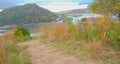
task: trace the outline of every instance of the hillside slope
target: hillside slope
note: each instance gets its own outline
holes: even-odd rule
[[[15,24],[16,25],[20,25],[32,23],[39,23],[55,21],[58,16],[54,13],[50,12],[50,11],[40,7],[38,5],[34,4],[27,4],[23,5],[11,7],[2,11],[1,13],[0,11],[0,26],[3,25],[11,25]]]

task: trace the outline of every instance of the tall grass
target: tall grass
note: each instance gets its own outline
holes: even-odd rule
[[[9,32],[11,33],[8,33],[0,37],[0,64],[28,64],[28,63],[30,59],[30,58],[25,50],[21,47],[17,45],[17,42],[15,38],[14,37],[13,32]]]
[[[83,60],[91,61],[89,60],[93,59],[91,60],[95,62],[95,64],[119,64],[120,62],[120,44],[120,23],[119,23],[114,20],[107,17],[100,17],[102,18],[98,18],[92,22],[93,21],[89,22],[87,20],[83,22],[82,21],[80,22],[76,25],[72,23],[70,19],[69,19],[67,23],[63,24],[52,24],[48,26],[44,26],[42,30],[42,36],[47,36],[43,38],[41,38],[41,40],[42,42],[53,45],[55,47],[65,52],[66,53],[71,54],[83,59],[84,57],[85,59]],[[61,36],[65,36],[63,37],[61,39]],[[52,43],[51,41],[52,39]],[[45,39],[47,40],[44,40]]]
[[[68,28],[67,28],[66,24],[62,23],[59,24],[57,23],[53,24],[50,24],[46,26],[46,25],[41,28],[41,32],[44,34],[40,35],[43,37],[41,38],[47,38],[51,41],[57,40],[57,41],[61,40],[65,40],[67,37],[68,32]]]

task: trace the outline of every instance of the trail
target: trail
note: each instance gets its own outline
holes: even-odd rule
[[[76,57],[64,54],[62,52],[58,51],[55,49],[47,45],[43,44],[39,44],[39,40],[33,40],[25,42],[19,44],[20,46],[24,46],[27,51],[28,51],[31,56],[32,61],[31,59],[32,64],[85,64],[81,62],[80,61],[77,57],[76,59]]]

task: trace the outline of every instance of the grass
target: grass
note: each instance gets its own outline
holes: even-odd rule
[[[56,48],[60,51],[61,51],[66,54],[72,55],[77,57],[81,60],[85,62],[87,64],[94,62],[96,64],[119,64],[120,60],[120,55],[118,55],[113,51],[109,52],[111,51],[106,51],[102,49],[98,48],[102,46],[103,45],[97,44],[96,43],[98,42],[93,43],[91,42],[81,41],[83,40],[79,41],[72,40],[62,41],[55,41],[43,40],[39,43],[43,44],[47,44],[48,46],[48,44],[54,48]],[[106,54],[107,53],[109,54]]]
[[[63,40],[67,38],[66,36],[67,36],[68,31],[66,30],[68,30],[67,26],[63,23],[58,24],[56,23],[57,24],[52,24],[45,26],[44,25],[41,29],[42,34],[41,37],[44,38],[49,37],[47,38],[51,41],[58,40]],[[63,28],[64,28],[64,29],[63,30]]]
[[[120,30],[120,24],[111,19],[109,19],[105,17],[100,17],[102,18],[95,19],[97,20],[90,23],[88,21],[80,22],[80,23],[76,25],[72,24],[70,20],[68,20],[68,23],[62,24],[53,24],[49,26],[48,25],[43,27],[42,32],[43,32],[40,39],[41,39],[41,42],[45,44],[49,44],[54,47],[58,49],[59,50],[63,51],[63,52],[68,54],[73,55],[80,58],[81,59],[87,64],[94,62],[92,63],[97,64],[119,64],[120,62]],[[64,36],[62,39],[59,37]],[[42,37],[45,36],[47,37]]]
[[[8,33],[0,37],[0,64],[28,64],[30,60],[30,55],[29,57],[28,52],[25,51],[27,50],[23,50],[25,49],[17,45],[18,41],[14,38],[13,32],[9,32],[11,33]]]

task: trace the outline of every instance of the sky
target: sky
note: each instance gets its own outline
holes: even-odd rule
[[[73,2],[86,3],[92,3],[94,1],[92,0],[0,0],[0,5],[12,4],[16,4],[26,2],[49,2],[47,1],[52,2]]]
[[[73,3],[74,2],[74,3],[82,3],[83,5],[84,3],[88,3],[88,4],[93,2],[93,0],[0,0],[0,9],[3,9],[8,7],[13,6],[18,4],[21,4],[21,3],[35,3],[35,2],[72,2]],[[52,5],[48,4],[48,5],[41,6],[45,8],[48,8],[49,7],[50,10],[53,10],[53,8]],[[77,6],[78,8],[82,8],[79,6],[77,5],[72,6],[72,8],[75,8],[76,9]],[[54,8],[61,7],[61,8],[65,6],[60,5],[60,6],[57,6]],[[51,9],[50,6],[52,7]],[[63,9],[66,9],[68,6],[66,8]],[[71,8],[71,6],[69,6]],[[52,3],[53,4],[53,3]],[[54,5],[53,6],[54,6]],[[61,10],[62,11],[62,10]]]
[[[26,2],[41,2],[46,1],[59,2],[73,2],[86,3],[90,3],[94,0],[23,0]]]

